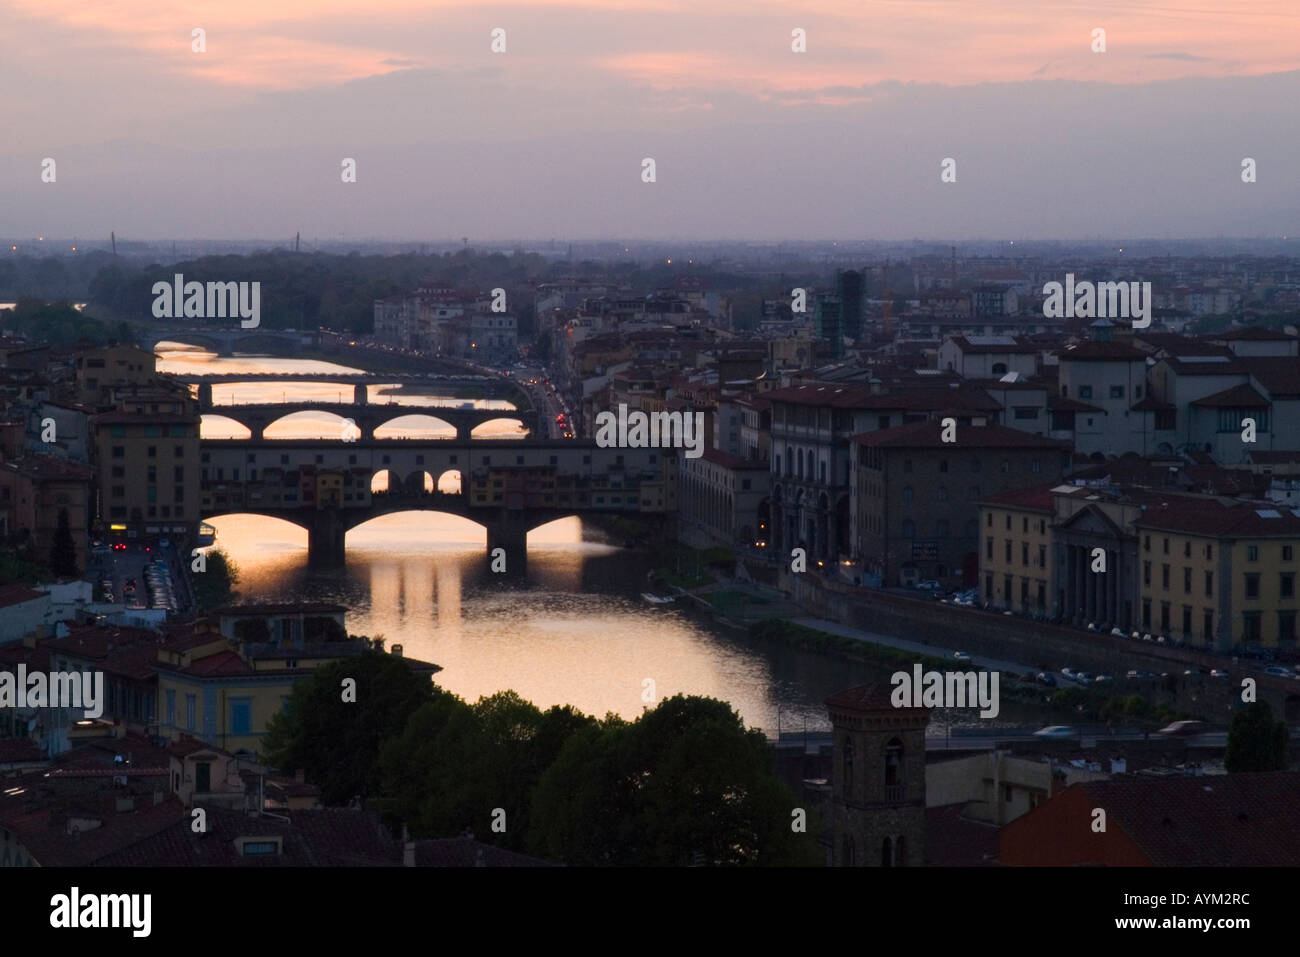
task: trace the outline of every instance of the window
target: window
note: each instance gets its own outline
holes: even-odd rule
[[[970,486],[968,489],[968,500],[975,501],[981,497],[981,491],[979,486]],[[992,519],[990,514],[989,522],[991,525]]]
[[[1121,399],[1124,397],[1125,389],[1123,385],[1112,385],[1110,387],[1109,394],[1111,399]]]
[[[1004,561],[1008,564],[1010,564],[1012,560],[1012,541],[1008,539],[1004,544]]]
[[[1160,627],[1163,634],[1169,634],[1171,617],[1170,616],[1171,606],[1169,601],[1163,601],[1161,604],[1161,622]]]
[[[1246,573],[1244,577],[1245,597],[1248,599],[1259,599],[1259,593],[1260,575],[1257,573]]]
[[[1010,473],[1010,464],[1009,460],[1003,459],[1000,463],[1000,471],[1003,473]]]
[[[1281,549],[1282,561],[1293,561],[1294,549],[1292,545],[1283,545]]]
[[[1213,559],[1213,544],[1206,544],[1205,556],[1208,561]]]
[[[979,473],[982,469],[982,460],[977,457],[971,459],[971,471],[974,473]]]
[[[945,519],[941,519],[937,521],[936,528],[936,538],[947,538],[949,535],[949,522]]]
[[[991,536],[986,539],[986,560],[993,560],[994,540]]]
[[[904,504],[909,504],[913,502],[914,493],[911,486],[905,486],[902,491],[901,499]]]
[[[1030,469],[1031,473],[1041,473],[1041,462],[1038,458],[1031,459],[1031,467]]]
[[[903,746],[900,740],[895,738],[888,743],[885,750],[885,763],[884,767],[886,787],[900,786],[904,783],[902,779]]]
[[[1192,590],[1192,568],[1188,567],[1183,567],[1183,586],[1185,594],[1190,594]]]
[[[251,711],[252,697],[233,697],[229,699],[230,705],[230,733],[236,735],[247,735],[251,733]]]
[[[1143,562],[1143,585],[1149,587],[1151,584],[1151,572],[1152,564],[1149,560]]]
[[[1012,526],[1011,514],[1004,515],[1004,524],[1005,530],[1010,531]]]
[[[1081,385],[1078,390],[1080,399],[1088,399],[1092,398],[1092,387],[1089,385]]]
[[[1151,548],[1151,543],[1150,534],[1144,536],[1144,552],[1150,552]]]
[[[268,855],[276,855],[279,851],[279,844],[275,841],[247,841],[242,844],[241,852],[245,856]]]
[[[157,458],[157,446],[149,446],[147,449],[147,458]]]
[[[1045,569],[1046,565],[1047,549],[1045,545],[1038,545],[1038,567]]]
[[[1278,642],[1296,642],[1296,613],[1293,609],[1287,611],[1280,611],[1278,614]]]
[[[194,731],[196,726],[196,694],[186,694],[186,729],[190,731]]]
[[[1191,545],[1190,540],[1184,541],[1184,547],[1183,551],[1184,557],[1191,557]]]
[[[1182,633],[1186,636],[1190,636],[1192,632],[1192,607],[1186,605],[1182,607]]]
[[[1248,611],[1243,613],[1243,629],[1242,640],[1248,642],[1255,641],[1259,641],[1261,632],[1261,613],[1258,611]]]
[[[939,461],[939,473],[948,473],[948,463],[946,459]]]
[[[111,456],[114,458],[124,458],[124,446],[116,445],[111,447]]]
[[[1170,572],[1171,566],[1167,563],[1162,565],[1162,588],[1167,591],[1170,587]]]
[[[1151,600],[1145,597],[1142,601],[1142,626],[1149,629],[1151,626]]]
[[[1203,614],[1203,622],[1204,636],[1207,642],[1213,638],[1214,630],[1214,611],[1210,609],[1204,609]]]
[[[911,473],[913,469],[912,466],[912,460],[909,458],[903,460],[903,473]]]
[[[1021,562],[1023,566],[1029,566],[1029,547],[1028,543],[1022,543],[1022,547]]]
[[[902,523],[902,537],[908,539],[915,538],[915,522],[910,519],[905,519]]]
[[[1011,575],[1004,575],[1003,592],[1003,600],[1010,606],[1012,594],[1012,582],[1013,580]]]
[[[851,797],[853,793],[853,774],[854,746],[851,738],[845,737],[842,753],[843,784],[842,789],[845,795]]]
[[[1281,573],[1279,580],[1279,591],[1280,597],[1285,599],[1294,597],[1295,593],[1295,577],[1294,573]]]
[[[1022,517],[1022,533],[1027,534],[1029,530],[1028,525],[1028,518],[1023,516]]]
[[[993,525],[993,516],[992,512],[988,512],[990,513],[986,513],[986,526],[990,529]]]
[[[949,494],[946,486],[937,486],[936,493],[937,501],[944,502],[949,501]]]
[[[171,726],[175,726],[175,714],[176,698],[174,689],[167,689],[165,692],[165,724]]]
[[[993,596],[993,578],[992,574],[986,574],[985,578],[984,593],[985,600],[992,600]]]
[[[1213,583],[1214,577],[1213,572],[1206,571],[1204,575],[1205,597],[1213,597]]]
[[[1013,414],[1015,420],[1038,419],[1038,408],[1031,406],[1014,407]]]
[[[1167,555],[1170,554],[1170,541],[1167,537],[1163,539],[1162,547],[1163,549],[1163,554]]]
[[[1259,547],[1252,545],[1247,547],[1247,561],[1252,562],[1258,561],[1259,555]]]

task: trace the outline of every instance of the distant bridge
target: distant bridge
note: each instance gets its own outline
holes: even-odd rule
[[[415,415],[430,416],[456,429],[456,439],[469,440],[475,427],[498,419],[518,421],[533,434],[537,431],[536,413],[506,409],[484,409],[429,405],[408,405],[393,403],[342,404],[325,401],[310,401],[281,403],[213,405],[208,392],[208,404],[200,403],[200,413],[226,417],[248,428],[253,439],[262,439],[268,426],[289,415],[307,411],[325,411],[351,420],[359,431],[358,439],[374,439],[376,429],[404,416]]]
[[[259,343],[265,346],[277,345],[290,351],[305,348],[319,348],[321,344],[320,331],[305,331],[263,328],[243,329],[236,326],[209,327],[192,324],[173,326],[161,326],[153,323],[137,325],[139,345],[152,351],[161,342],[166,341],[198,346],[215,352],[220,356],[231,356],[237,351],[246,351]]]
[[[629,515],[664,514],[666,498],[660,450],[601,448],[589,440],[422,440],[372,439],[346,443],[311,440],[202,440],[202,519],[230,513],[255,513],[283,519],[308,530],[309,561],[323,566],[344,564],[346,531],[379,515],[408,510],[437,511],[466,517],[486,528],[489,557],[495,548],[505,548],[509,574],[522,574],[526,568],[526,538],[528,531],[559,518],[596,512]],[[425,492],[449,471],[460,474],[460,494]],[[371,494],[372,479],[387,471],[390,493]]]

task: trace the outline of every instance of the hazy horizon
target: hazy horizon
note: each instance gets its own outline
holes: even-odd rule
[[[8,143],[0,149],[0,231],[12,236],[125,237],[149,242],[196,235],[214,241],[301,235],[318,243],[447,242],[466,235],[479,242],[651,242],[1074,241],[1266,238],[1300,234],[1299,11],[1289,0],[1251,0],[1221,14],[1189,0],[1125,7],[1097,1],[1059,10],[1028,0],[969,5],[942,0],[823,2],[800,8],[719,0],[705,8],[672,0],[573,0],[481,7],[400,0],[291,2],[273,7],[235,0],[215,11],[193,2],[157,11],[135,0],[111,0],[89,7],[66,0],[0,0],[10,43],[0,70]],[[956,159],[957,182],[940,182],[941,160]],[[492,53],[490,30],[506,29],[506,53]],[[791,52],[792,29],[806,29],[807,53]],[[356,183],[340,181],[342,159],[356,159]],[[1106,29],[1106,53],[1090,50],[1092,29]],[[656,160],[656,183],[640,181],[645,156]],[[205,29],[206,52],[191,52],[191,30]],[[40,181],[45,157],[58,163],[55,183]],[[1257,182],[1242,183],[1241,162],[1255,159]]]

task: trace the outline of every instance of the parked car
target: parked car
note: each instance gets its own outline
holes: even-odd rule
[[[1219,669],[1212,669],[1210,672],[1210,677],[1224,679],[1228,678],[1228,674],[1225,670]]]
[[[1036,677],[1036,680],[1043,685],[1051,687],[1056,687],[1057,683],[1054,675],[1046,672],[1039,672]]]
[[[964,661],[970,661],[971,657],[969,654],[963,651],[957,651],[953,653],[954,659]]]
[[[1101,674],[1092,679],[1094,683],[1096,683],[1108,681],[1112,680],[1111,676],[1105,674]]]
[[[924,580],[918,582],[914,587],[918,590],[930,592],[938,592],[942,591],[943,587],[937,580]]]
[[[1035,737],[1058,739],[1079,737],[1079,733],[1076,728],[1069,726],[1057,726],[1047,726],[1033,733]]]
[[[1076,676],[1075,672],[1070,667],[1066,666],[1061,669],[1060,672],[1063,676],[1069,679],[1074,680]]]
[[[1264,673],[1268,675],[1293,679],[1297,677],[1293,670],[1280,666],[1271,666],[1264,669]]]
[[[1080,671],[1075,674],[1075,680],[1083,684],[1092,683],[1094,679],[1090,673]]]
[[[1204,721],[1196,720],[1180,720],[1172,723],[1160,729],[1157,733],[1162,735],[1177,736],[1185,736],[1201,734],[1208,730],[1208,726]]]

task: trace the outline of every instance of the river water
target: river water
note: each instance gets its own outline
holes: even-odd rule
[[[658,699],[680,693],[707,695],[728,701],[749,725],[769,730],[820,730],[829,727],[823,702],[830,693],[861,682],[888,678],[885,670],[748,639],[676,606],[651,607],[639,598],[652,557],[588,539],[578,518],[560,520],[529,533],[528,583],[507,585],[486,570],[484,529],[464,518],[428,512],[409,512],[379,517],[348,532],[346,568],[325,571],[308,567],[306,532],[287,522],[247,514],[211,517],[218,543],[238,565],[242,600],[335,602],[347,607],[347,630],[403,645],[404,654],[441,665],[436,683],[468,700],[511,688],[541,708],[566,704],[599,717],[610,711],[630,719],[642,712],[644,679],[651,678]],[[180,345],[160,347],[160,372],[336,372],[357,370],[314,360],[243,356],[224,358]],[[214,386],[214,402],[275,402],[285,393],[334,401],[344,398],[335,383],[270,383]],[[328,413],[305,413],[267,428],[267,438],[339,437],[338,418]],[[205,418],[203,434],[212,438],[246,434],[230,421]],[[516,423],[500,423],[494,436],[519,432]],[[429,435],[446,434],[426,420]]]

